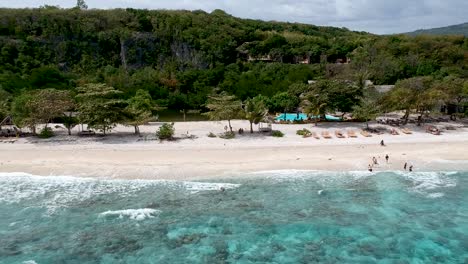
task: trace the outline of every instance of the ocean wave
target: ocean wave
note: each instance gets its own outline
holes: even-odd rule
[[[195,182],[183,182],[184,187],[189,191],[192,193],[197,193],[203,191],[218,191],[222,189],[233,189],[237,188],[241,185],[240,184],[222,183],[215,183]]]
[[[429,198],[439,198],[445,195],[439,191],[441,190],[439,189],[456,187],[457,183],[456,178],[450,177],[458,172],[395,172],[396,174],[412,183],[412,187],[410,187],[410,190],[424,195]]]
[[[29,260],[27,261],[23,261],[22,264],[36,264],[38,263],[33,260]]]
[[[366,170],[358,171],[336,171],[314,170],[302,170],[291,169],[287,170],[267,170],[251,172],[247,173],[249,175],[256,176],[260,176],[265,178],[274,179],[290,179],[311,178],[319,176],[345,176],[355,178],[367,177],[372,176],[376,176],[383,173],[392,173],[397,174],[401,176],[415,176],[417,177],[422,176],[431,178],[435,177],[444,176],[451,176],[460,172],[455,171],[448,171],[426,172],[408,172],[395,170],[379,171],[370,172]]]
[[[334,177],[347,177],[353,179],[357,179],[364,178],[372,176],[376,174],[368,171],[334,171],[312,170],[301,170],[292,169],[288,170],[268,170],[252,172],[247,174],[254,177],[258,177],[280,182],[287,181],[291,181],[304,180],[314,178],[324,178],[323,176],[327,175],[327,178]]]
[[[404,178],[413,182],[415,186],[413,187],[417,189],[427,190],[431,190],[439,188],[451,187],[455,187],[457,183],[455,179],[451,177],[455,172],[394,172]]]
[[[57,209],[92,198],[99,195],[107,195],[111,193],[119,192],[123,196],[131,195],[144,187],[140,184],[124,185],[117,182],[113,184],[101,180],[89,178],[82,178],[67,176],[39,176],[23,173],[2,173],[0,176],[0,202],[11,203],[19,203],[25,201],[32,203],[31,207],[46,207],[48,215],[53,214]]]
[[[121,218],[127,217],[130,219],[139,221],[144,220],[148,218],[153,218],[160,214],[162,212],[159,210],[148,208],[143,208],[141,209],[129,209],[113,211],[107,211],[100,214],[100,216],[104,217],[109,216],[119,216],[117,217],[123,219]]]
[[[430,198],[439,198],[445,196],[445,194],[443,193],[433,193],[426,195]]]
[[[47,214],[53,214],[57,210],[95,197],[101,195],[108,195],[113,193],[117,193],[122,197],[138,195],[141,190],[150,187],[160,187],[176,191],[185,192],[192,194],[204,191],[211,191],[223,189],[233,189],[239,187],[241,184],[198,182],[166,180],[131,180],[111,179],[85,178],[69,176],[39,176],[20,172],[16,173],[0,173],[0,202],[11,203],[18,203],[26,201],[32,203],[31,207],[43,207],[47,208]]]
[[[291,170],[278,170],[260,171],[249,173],[254,177],[260,177],[274,183],[293,183],[300,184],[305,181],[311,179],[316,182],[318,188],[325,188],[329,187],[338,188],[373,177],[377,178],[382,177],[387,177],[391,174],[410,182],[409,191],[416,192],[430,198],[439,198],[444,196],[444,193],[439,191],[443,188],[449,188],[457,186],[457,182],[456,177],[451,177],[459,172],[455,171],[419,172],[391,171],[393,170],[372,172],[364,171],[329,171],[307,170]],[[319,189],[318,193],[320,196],[321,192]],[[382,188],[386,188],[384,185]]]

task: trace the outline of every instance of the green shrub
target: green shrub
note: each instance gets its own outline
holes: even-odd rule
[[[304,128],[300,130],[297,130],[296,134],[305,137],[311,136],[311,131],[307,130],[309,129]]]
[[[211,138],[216,138],[217,137],[214,133],[210,132],[207,136]]]
[[[164,123],[159,129],[156,133],[156,136],[161,140],[172,140],[175,133],[175,130],[173,124]]]
[[[54,136],[53,130],[51,128],[47,127],[48,128],[43,128],[38,135],[39,138],[49,138]]]
[[[283,137],[284,135],[281,131],[277,130],[273,130],[271,134],[271,136],[276,137]]]
[[[225,139],[231,139],[235,138],[235,133],[230,131],[223,133],[219,135],[220,138]]]

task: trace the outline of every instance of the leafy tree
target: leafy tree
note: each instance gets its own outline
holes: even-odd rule
[[[0,120],[2,120],[10,113],[10,109],[11,101],[12,98],[10,94],[4,90],[0,88]]]
[[[77,0],[76,8],[84,10],[89,8],[88,7],[85,1],[83,0]]]
[[[134,96],[128,100],[128,105],[125,110],[128,116],[128,120],[126,123],[135,127],[135,134],[140,135],[139,126],[145,124],[154,119],[152,111],[156,109],[149,92],[142,90],[138,90]]]
[[[292,111],[299,105],[299,97],[287,92],[282,92],[274,95],[270,100],[268,104],[268,107],[271,111],[287,113],[287,112]]]
[[[357,105],[362,95],[362,89],[358,82],[335,80],[321,80],[311,85],[311,86],[308,98],[313,102],[315,106],[323,105],[323,110],[326,111],[340,111],[343,115],[348,112],[352,111],[353,106]],[[317,99],[312,99],[311,96],[315,97]],[[322,110],[322,115],[325,114]]]
[[[320,80],[310,86],[309,90],[301,96],[301,104],[303,107],[303,111],[308,115],[313,115],[315,120],[315,125],[317,125],[319,119],[325,119],[327,111],[336,109],[336,100],[333,95],[339,91],[337,87],[338,81]]]
[[[454,104],[458,108],[464,100],[468,99],[468,93],[464,92],[464,90],[468,85],[468,81],[461,78],[457,78],[453,76],[447,76],[447,77],[434,83],[434,88],[440,92],[444,93],[444,97],[439,98],[445,100],[447,104]],[[455,116],[453,113],[451,118],[455,120]]]
[[[77,117],[73,116],[73,112],[69,111],[67,112],[66,112],[62,118],[63,125],[67,128],[68,135],[71,135],[71,131],[75,126],[79,124],[79,121]]]
[[[24,91],[21,94],[15,97],[12,103],[11,112],[15,121],[16,125],[20,127],[27,127],[31,130],[33,134],[36,134],[36,127],[40,122],[40,120],[36,119],[34,115],[34,110],[31,106],[31,103],[34,97],[30,92]]]
[[[229,95],[225,92],[220,93],[209,97],[206,107],[209,111],[203,114],[207,116],[212,120],[219,121],[224,120],[228,121],[229,128],[231,132],[233,132],[231,124],[231,120],[239,117],[242,110],[242,104],[240,100],[237,100],[235,96]]]
[[[268,114],[268,110],[266,107],[262,97],[258,96],[251,99],[250,98],[245,101],[244,109],[244,113],[245,117],[250,123],[250,132],[253,133],[253,124],[257,124],[264,120],[265,118]]]
[[[303,108],[303,112],[309,116],[313,117],[315,122],[315,126],[319,125],[318,124],[318,120],[323,116],[325,116],[328,105],[328,101],[329,101],[327,94],[323,93],[318,93],[315,89],[304,94],[301,98],[302,98],[301,105]]]
[[[123,121],[124,110],[127,105],[125,101],[119,98],[122,93],[112,87],[99,83],[88,84],[78,87],[79,94],[77,95],[78,103],[78,109],[80,113],[79,118],[80,121],[87,124],[89,128],[93,128],[103,132],[103,134],[115,127],[117,123]]]
[[[430,77],[414,77],[416,78],[405,79],[397,82],[396,86],[386,96],[385,101],[389,110],[404,110],[406,114],[402,117],[407,124],[410,113],[414,111],[420,114],[418,124],[419,125],[422,120],[422,115],[433,107],[438,100],[442,99],[443,94],[435,89],[433,86],[433,79]]]
[[[27,102],[26,106],[32,110],[29,117],[40,122],[45,123],[45,128],[47,128],[48,124],[52,119],[63,116],[66,111],[70,111],[74,106],[73,99],[70,92],[61,90],[48,89],[39,90],[30,92],[32,96],[31,100]]]
[[[310,86],[306,84],[302,83],[293,83],[293,84],[289,86],[288,91],[291,95],[293,95],[297,97],[299,97],[304,93],[308,91],[309,91]]]
[[[60,72],[56,67],[48,66],[42,66],[44,67],[37,68],[32,71],[30,78],[30,83],[31,87],[38,89],[51,88],[63,89],[68,87],[68,80],[65,75]]]
[[[369,128],[369,126],[368,121],[377,118],[381,111],[379,103],[379,99],[378,95],[375,91],[370,91],[368,90],[361,99],[360,103],[359,104],[354,106],[352,114],[353,114],[353,118],[357,120],[364,120],[366,123],[366,127]]]
[[[29,84],[28,80],[25,80],[23,75],[22,77],[19,73],[7,72],[2,72],[4,73],[0,73],[0,88],[11,95],[16,95],[21,93],[21,89],[28,88],[29,88]],[[1,70],[1,65],[0,68]]]

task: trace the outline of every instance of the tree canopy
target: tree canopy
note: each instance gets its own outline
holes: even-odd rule
[[[25,124],[37,123],[27,108],[19,109],[20,103],[37,90],[52,89],[78,93],[79,110],[86,110],[87,101],[79,99],[89,95],[96,106],[105,99],[88,94],[94,86],[113,87],[113,98],[106,98],[109,109],[114,108],[116,117],[101,118],[98,123],[109,122],[101,128],[104,132],[117,121],[129,125],[142,124],[149,118],[148,103],[185,113],[191,110],[208,111],[213,89],[233,96],[242,101],[262,95],[269,112],[296,111],[301,104],[308,113],[351,112],[361,103],[365,81],[369,79],[375,84],[397,85],[396,91],[385,102],[389,108],[422,111],[440,101],[461,106],[466,102],[468,70],[468,38],[464,36],[412,36],[400,35],[380,36],[333,27],[322,27],[297,23],[269,22],[234,17],[218,9],[210,13],[202,11],[141,10],[135,9],[87,10],[85,1],[79,0],[75,8],[67,9],[49,6],[33,9],[14,9],[0,8],[0,96],[0,116],[13,113]],[[419,78],[432,79],[427,91],[420,93]],[[82,115],[80,119],[95,122],[88,111],[89,116]],[[308,85],[308,80],[316,80],[312,85]],[[421,102],[432,102],[425,105]]]
[[[229,127],[230,131],[233,132],[232,127],[230,121],[241,116],[242,106],[242,102],[232,95],[231,95],[224,92],[210,96],[206,105],[206,106],[209,111],[205,113],[210,119],[216,121],[227,120]]]
[[[103,84],[86,84],[88,85],[78,87],[79,94],[77,96],[79,103],[79,118],[81,122],[87,124],[89,128],[93,128],[103,132],[105,136],[107,131],[111,130],[117,123],[123,121],[124,115],[123,110],[126,105],[125,101],[117,97],[122,93],[112,87]]]

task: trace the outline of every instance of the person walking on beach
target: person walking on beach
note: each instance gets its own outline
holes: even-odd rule
[[[371,164],[369,164],[368,167],[368,171],[371,172],[373,171],[373,168]]]
[[[376,158],[374,156],[372,159],[374,165],[378,165],[378,162]]]
[[[413,165],[410,165],[409,168],[409,172],[412,172],[413,170]]]
[[[404,165],[404,169],[406,172],[407,168],[407,162],[405,162]]]
[[[380,144],[382,147],[385,146],[384,140],[381,140]]]
[[[385,160],[386,158],[386,163],[388,163],[389,157],[388,153],[387,155],[386,153]]]

